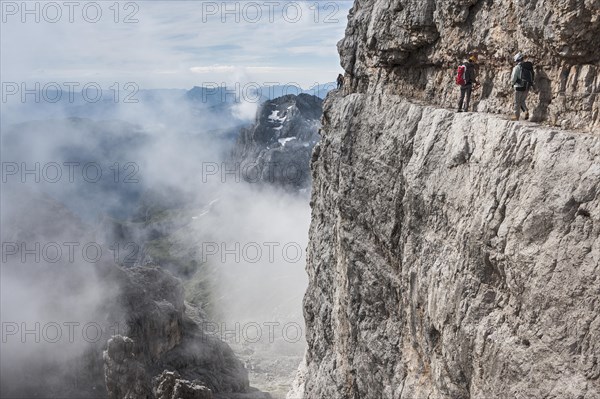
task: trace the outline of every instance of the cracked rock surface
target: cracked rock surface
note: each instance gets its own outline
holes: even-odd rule
[[[331,92],[325,100],[320,142],[312,153],[312,217],[307,258],[309,285],[304,301],[308,348],[288,399],[573,398],[600,398],[600,103],[598,99],[600,67],[600,0],[356,0],[349,16],[345,39],[337,43],[347,82],[343,90]],[[508,82],[516,51],[524,52],[535,63],[537,92],[529,97],[533,122],[508,122],[503,114],[511,114],[513,94]],[[472,50],[478,51],[481,88],[474,96],[475,113],[455,113],[442,107],[454,107],[459,93],[453,80],[457,64]]]
[[[512,122],[487,114],[457,114],[443,109],[411,103],[399,96],[333,93],[325,103],[322,138],[313,155],[312,219],[307,267],[310,283],[305,299],[308,351],[291,398],[554,398],[600,398],[600,136]]]

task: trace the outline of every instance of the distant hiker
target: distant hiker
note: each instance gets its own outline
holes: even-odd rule
[[[460,86],[460,98],[457,112],[468,112],[470,101],[474,84],[476,89],[479,85],[479,83],[476,78],[476,68],[475,64],[477,61],[477,55],[473,54],[469,56],[468,60],[464,60],[462,64],[458,67],[456,76],[455,78],[456,84]]]
[[[516,121],[519,120],[521,111],[525,112],[524,119],[529,120],[529,111],[526,104],[527,97],[529,93],[529,90],[533,88],[535,74],[532,62],[524,62],[525,58],[523,54],[519,53],[514,56],[514,61],[516,64],[512,71],[511,82],[515,90],[514,114],[511,119]]]
[[[344,76],[341,74],[339,74],[337,78],[337,88],[338,90],[342,88],[344,83]]]

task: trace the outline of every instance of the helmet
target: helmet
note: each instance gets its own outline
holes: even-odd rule
[[[517,53],[514,57],[514,61],[517,62],[522,61],[524,57],[523,54],[519,53]]]
[[[472,62],[476,62],[478,58],[476,54],[473,54],[469,56],[468,60]]]

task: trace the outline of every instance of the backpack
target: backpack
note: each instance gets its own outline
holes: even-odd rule
[[[457,73],[455,79],[456,84],[462,86],[466,84],[465,76],[467,67],[463,64],[462,64],[458,66]]]
[[[524,62],[520,64],[520,76],[517,82],[523,87],[529,89],[533,87],[535,74],[532,62]]]

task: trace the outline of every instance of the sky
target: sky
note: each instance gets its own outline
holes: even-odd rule
[[[333,81],[341,70],[336,44],[343,36],[352,1],[190,1],[72,1],[40,2],[2,1],[1,48],[1,82],[55,82],[61,85],[65,82],[98,83],[105,88],[117,82],[120,86],[133,81],[140,89],[177,88],[183,89],[208,83],[227,84],[254,82],[261,84],[277,83],[284,84],[296,83],[305,88]]]

